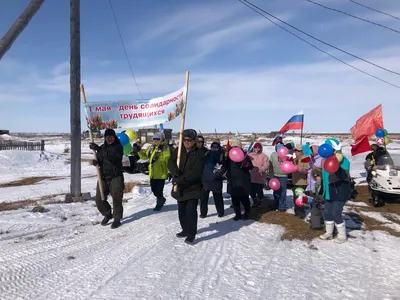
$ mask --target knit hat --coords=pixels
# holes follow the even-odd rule
[[[153,137],[153,140],[157,139],[161,141],[163,141],[163,136],[160,132],[156,132]]]
[[[211,145],[211,149],[213,147],[221,147],[220,142],[218,141],[213,141]]]
[[[231,144],[231,147],[237,147],[242,148],[242,142],[239,140],[233,140]]]
[[[104,136],[106,137],[109,136],[114,136],[115,138],[116,134],[115,131],[112,129],[106,129],[105,132]]]
[[[340,152],[342,149],[342,145],[339,140],[333,138],[330,138],[326,139],[325,143],[331,146],[332,146],[332,148],[336,151]]]
[[[189,138],[193,140],[196,140],[197,138],[197,132],[193,129],[185,129],[183,132],[183,137]]]
[[[253,147],[254,148],[262,148],[262,147],[261,143],[257,142],[256,142]]]

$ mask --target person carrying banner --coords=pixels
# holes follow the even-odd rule
[[[183,145],[180,156],[179,167],[177,163],[178,159],[178,150],[173,151],[168,162],[168,168],[173,177],[172,182],[174,186],[171,193],[171,196],[178,201],[178,209],[179,219],[182,231],[176,234],[177,237],[182,238],[186,237],[185,242],[191,244],[194,242],[197,231],[198,212],[197,211],[198,202],[202,195],[202,177],[205,161],[205,156],[203,151],[198,149],[196,144],[197,140],[197,132],[192,129],[185,129],[182,134],[183,138]]]
[[[165,185],[165,181],[168,177],[168,168],[167,164],[171,154],[170,149],[164,140],[162,133],[156,132],[153,137],[153,144],[147,149],[143,149],[137,153],[141,159],[149,159],[149,173],[150,183],[151,189],[153,193],[157,200],[156,205],[153,211],[160,211],[165,203],[166,200],[163,194],[163,190]]]
[[[104,186],[104,196],[111,194],[113,201],[113,212],[110,205],[106,199],[102,201],[99,188],[99,182],[97,183],[96,196],[96,204],[97,208],[104,217],[100,224],[104,226],[113,218],[115,218],[111,226],[112,229],[117,228],[121,225],[120,221],[123,216],[123,207],[122,203],[124,186],[124,180],[122,164],[123,148],[113,129],[106,129],[105,134],[105,141],[103,145],[99,146],[93,142],[89,144],[90,149],[95,150],[97,155],[97,160],[93,160],[93,165],[99,165],[101,173],[103,188]]]

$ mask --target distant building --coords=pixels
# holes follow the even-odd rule
[[[6,134],[9,135],[10,131],[8,130],[0,129],[0,135]]]

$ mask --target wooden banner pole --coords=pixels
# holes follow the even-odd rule
[[[100,194],[103,201],[105,200],[104,189],[99,165],[97,165],[96,168],[97,175],[99,188]],[[86,97],[84,88],[83,84],[80,84],[80,89],[82,97],[82,101],[85,106],[86,103]],[[95,143],[94,142],[93,134],[90,128],[89,129],[89,135],[91,143]],[[93,158],[97,161],[97,155],[95,150],[92,150],[93,154]]]
[[[177,158],[177,166],[179,170],[181,154],[183,143],[183,130],[184,132],[186,114],[188,99],[189,77],[190,74],[189,71],[186,71],[186,75],[185,86],[186,90],[185,97],[185,102],[184,100],[185,105],[182,114],[181,124],[180,127],[179,140]],[[173,189],[175,193],[177,190],[177,185],[174,185]]]

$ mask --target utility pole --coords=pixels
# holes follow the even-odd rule
[[[70,0],[70,111],[71,145],[71,194],[72,198],[81,198],[81,121],[81,100],[80,95],[81,73],[80,37],[80,0]]]
[[[20,34],[27,26],[32,18],[37,12],[40,8],[44,1],[45,0],[31,0],[23,12],[16,20],[0,41],[0,61],[7,52]]]

